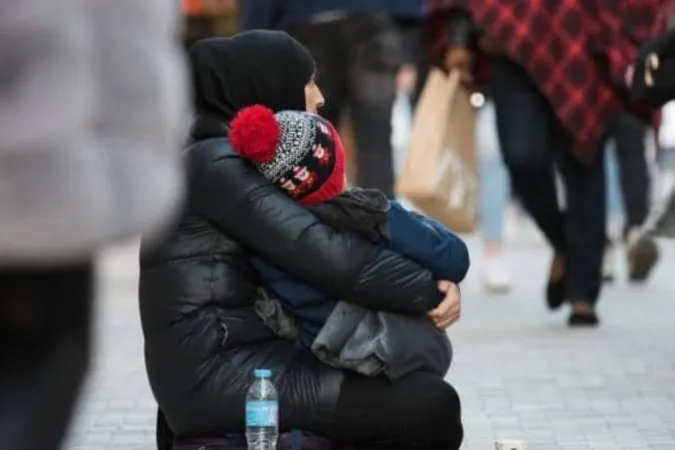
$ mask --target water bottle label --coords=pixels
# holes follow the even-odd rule
[[[278,403],[274,401],[246,401],[246,426],[253,427],[278,427]]]

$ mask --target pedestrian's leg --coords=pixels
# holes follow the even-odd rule
[[[315,59],[317,67],[316,81],[325,99],[325,104],[319,109],[319,114],[334,124],[342,132],[347,158],[347,173],[350,183],[358,174],[358,167],[354,161],[355,154],[358,150],[353,144],[352,133],[345,132],[344,122],[347,104],[347,73],[348,69],[347,46],[340,33],[340,22],[347,19],[340,19],[336,21],[306,24],[298,26],[291,30],[291,34],[307,48]]]
[[[645,142],[646,126],[639,119],[628,113],[623,113],[617,120],[612,129],[612,133],[616,142],[616,152],[620,170],[620,179],[624,202],[624,209],[626,213],[626,222],[625,233],[629,280],[634,281],[642,281],[646,280],[658,259],[658,250],[654,241],[648,236],[641,232],[641,227],[649,214],[650,196],[650,179],[646,156]]]
[[[571,142],[569,136],[559,132],[558,143],[559,159],[567,193],[566,231],[567,241],[567,299],[572,305],[572,314],[569,321],[570,325],[594,325],[598,323],[595,308],[601,289],[603,255],[605,246],[606,218],[606,189],[604,163],[604,145],[602,145],[596,158],[590,165],[578,161],[571,155]]]
[[[510,194],[507,169],[499,156],[495,158],[485,158],[480,161],[480,180],[481,208],[480,225],[483,242],[484,257],[482,271],[483,282],[485,290],[490,293],[500,293],[509,292],[511,285],[509,271],[503,257],[503,221]]]
[[[93,273],[91,263],[78,267],[46,269],[0,270],[0,436],[3,448],[15,450],[55,450],[59,448],[69,424],[74,405],[89,362],[90,350],[90,325],[93,290]]]
[[[620,180],[624,203],[627,227],[640,227],[647,217],[649,209],[649,191],[650,181],[646,157],[645,142],[646,126],[639,119],[628,113],[621,114],[612,128],[612,134],[615,140],[616,154],[620,172]]]
[[[522,68],[504,58],[494,58],[493,77],[490,85],[495,104],[499,139],[505,162],[511,174],[512,185],[523,206],[533,218],[555,251],[564,252],[565,244],[561,212],[558,203],[554,172],[554,153],[551,128],[550,108]]]
[[[339,22],[327,22],[301,25],[291,30],[291,34],[307,48],[315,59],[317,67],[316,81],[325,99],[325,105],[320,109],[320,114],[338,127],[346,103],[345,99],[347,95],[346,84],[347,65],[345,45],[340,39],[339,28]]]
[[[606,183],[608,218],[604,256],[603,257],[603,282],[613,282],[615,278],[616,264],[616,246],[613,241],[615,228],[613,226],[618,220],[624,216],[624,211],[621,192],[619,184],[619,173],[615,143],[613,139],[607,142],[605,150],[605,163]]]
[[[506,165],[509,169],[513,188],[523,207],[532,217],[549,242],[555,252],[547,287],[547,302],[550,308],[558,308],[565,300],[565,236],[563,226],[563,217],[558,202],[554,171],[553,115],[547,102],[540,94],[523,69],[504,57],[493,58],[493,72],[490,87],[496,109],[499,140]]]
[[[397,27],[388,16],[379,14],[361,16],[355,16],[343,24],[343,33],[350,43],[349,88],[350,111],[352,116],[357,152],[359,183],[360,187],[381,189],[389,198],[394,196],[393,152],[391,144],[392,124],[391,126],[392,110],[396,94],[396,76],[401,60],[402,42]]]
[[[480,223],[484,252],[484,258],[481,270],[485,289],[491,293],[498,293],[507,292],[510,288],[510,278],[508,270],[503,258],[503,219],[510,195],[510,183],[507,169],[502,160],[496,126],[496,117],[493,103],[489,102],[476,113],[476,147],[480,160],[479,168],[480,176]]]

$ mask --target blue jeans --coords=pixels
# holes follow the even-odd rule
[[[622,195],[619,183],[619,171],[616,148],[614,140],[609,140],[606,150],[605,169],[606,173],[607,193],[607,198],[608,212],[611,214],[624,214],[624,210],[622,202]]]
[[[484,243],[493,244],[501,244],[503,237],[503,219],[510,194],[510,184],[507,170],[500,152],[500,145],[496,127],[496,115],[493,101],[488,101],[476,114],[476,131],[475,143],[477,152],[479,156],[480,204],[480,222],[481,232]]]
[[[523,205],[556,251],[565,255],[567,262],[566,281],[567,299],[574,301],[581,301],[593,304],[597,301],[601,287],[601,272],[605,238],[606,208],[603,148],[599,149],[598,157],[589,165],[583,164],[572,157],[570,136],[560,126],[550,106],[526,73],[520,66],[504,57],[494,57],[490,87],[496,109],[498,134],[505,162],[511,175],[513,189]],[[554,164],[558,166],[565,182],[567,210],[564,214],[558,203],[554,172]]]
[[[497,244],[503,242],[503,219],[510,195],[510,189],[508,172],[501,158],[502,157],[487,157],[481,159],[479,168],[480,172],[480,205],[481,233],[484,242]]]

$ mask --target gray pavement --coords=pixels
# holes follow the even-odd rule
[[[480,250],[476,239],[470,239],[474,263],[472,272],[463,288],[464,314],[461,323],[449,331],[457,354],[448,378],[457,387],[463,400],[467,450],[493,449],[495,439],[524,439],[529,450],[632,449],[675,450],[675,243],[662,244],[662,264],[646,286],[630,286],[621,280],[605,290],[600,306],[602,325],[598,330],[569,330],[565,327],[566,311],[550,315],[544,308],[542,291],[549,260],[546,249],[531,239],[520,238],[510,245],[508,255],[516,289],[507,296],[490,297],[483,294],[479,282]],[[136,300],[137,260],[134,245],[112,249],[102,258],[100,295],[98,306],[97,353],[66,450],[149,450],[154,448],[154,403],[144,373],[142,353],[142,340]]]

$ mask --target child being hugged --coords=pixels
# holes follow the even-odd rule
[[[341,232],[353,233],[384,246],[414,261],[431,271],[436,279],[460,283],[464,278],[470,265],[467,247],[461,239],[440,223],[408,210],[396,201],[387,199],[381,191],[370,189],[346,189],[345,154],[339,135],[332,123],[315,114],[298,111],[282,111],[275,114],[264,106],[254,105],[240,111],[231,124],[230,138],[233,149],[243,157],[250,160],[263,175],[292,198],[309,208],[320,220]],[[334,312],[339,300],[297,280],[263,259],[252,255],[250,262],[259,275],[266,292],[296,318],[299,329],[299,345],[317,352],[317,338]],[[434,327],[424,318],[413,318],[423,326]],[[436,307],[443,297],[440,292],[436,304],[428,305],[428,311]],[[344,367],[333,359],[325,362]],[[374,355],[382,360],[384,355]],[[388,374],[387,367],[380,367]]]

